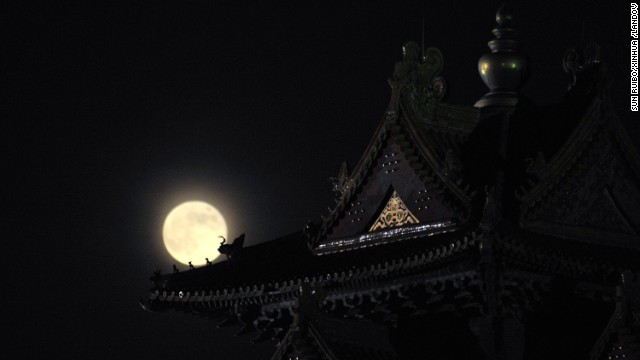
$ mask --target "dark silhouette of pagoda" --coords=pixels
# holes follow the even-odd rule
[[[140,302],[147,311],[183,310],[209,316],[221,324],[240,323],[239,334],[252,333],[252,341],[278,339],[272,359],[578,359],[640,359],[640,282],[635,276],[640,268],[640,156],[609,105],[607,76],[595,43],[568,50],[563,61],[571,80],[563,103],[537,107],[518,92],[527,75],[527,60],[520,52],[510,13],[503,8],[496,13],[497,25],[489,45],[491,52],[480,58],[478,69],[490,91],[473,106],[453,106],[442,101],[447,84],[440,75],[444,60],[439,50],[429,47],[422,57],[417,44],[407,43],[390,82],[392,92],[389,106],[359,164],[350,173],[344,165],[334,183],[338,202],[320,224],[311,224],[302,232],[237,250],[232,260],[188,271],[153,277],[151,294]]]

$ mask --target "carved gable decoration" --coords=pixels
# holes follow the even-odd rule
[[[395,227],[399,227],[404,225],[415,224],[419,223],[417,216],[413,215],[398,195],[395,190],[382,211],[374,223],[368,231],[371,232],[383,229]]]
[[[422,58],[419,54],[421,49],[414,43],[408,43],[404,48],[403,60],[397,63],[393,77],[389,82],[392,88],[391,100],[387,111],[362,158],[350,174],[344,166],[337,177],[331,179],[337,196],[335,207],[330,207],[327,216],[322,216],[322,223],[314,234],[309,237],[309,246],[316,255],[340,252],[412,239],[434,236],[459,229],[461,224],[469,220],[471,209],[471,196],[461,177],[461,164],[458,158],[460,147],[477,121],[478,112],[463,110],[464,114],[440,103],[445,91],[445,81],[439,76],[442,69],[442,54],[435,48],[428,48]],[[465,120],[473,126],[448,124],[452,118]],[[435,124],[438,130],[431,130],[428,120]],[[444,109],[436,115],[436,109]]]
[[[410,148],[411,142],[404,145],[399,144],[394,137],[390,137],[376,153],[370,164],[355,173],[353,185],[347,193],[339,200],[338,207],[326,222],[313,251],[317,254],[324,254],[349,250],[394,242],[407,239],[432,236],[456,230],[464,216],[461,206],[450,200],[454,196],[417,151]],[[408,153],[405,149],[413,152]]]

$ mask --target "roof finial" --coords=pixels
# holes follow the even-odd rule
[[[492,52],[482,56],[478,63],[478,70],[482,79],[491,91],[475,104],[476,107],[497,106],[514,106],[518,101],[517,92],[523,83],[526,67],[526,57],[519,52],[520,42],[515,39],[516,30],[512,27],[513,15],[505,2],[497,11],[496,18],[497,25],[492,32],[495,38],[487,43]]]

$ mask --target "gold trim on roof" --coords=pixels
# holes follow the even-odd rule
[[[397,227],[409,224],[415,224],[419,223],[418,219],[411,213],[402,200],[397,194],[395,190],[377,219],[369,230],[369,232],[388,228]]]

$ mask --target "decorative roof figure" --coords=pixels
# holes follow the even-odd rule
[[[587,71],[595,67],[601,62],[601,50],[599,45],[594,42],[588,42],[579,46],[571,48],[566,52],[563,61],[563,67],[565,71],[570,77],[569,82],[568,91],[573,90],[576,86],[579,74]],[[595,78],[596,81],[605,81],[605,73],[601,67],[599,76]]]
[[[238,238],[236,238],[232,244],[226,244],[226,239],[222,236],[218,236],[223,240],[220,245],[218,249],[219,253],[227,255],[227,260],[237,256],[241,253],[243,246],[245,234],[241,234]]]
[[[443,55],[437,48],[431,47],[427,48],[422,57],[420,55],[420,47],[414,42],[410,41],[405,44],[402,49],[403,55],[403,60],[396,63],[393,76],[388,82],[396,94],[401,94],[411,102],[412,106],[415,111],[422,111],[426,104],[432,110],[436,103],[440,102],[444,97],[446,92],[446,82],[442,76],[440,76],[443,66]]]
[[[492,52],[482,56],[478,63],[478,70],[482,79],[490,91],[483,98],[476,102],[475,107],[483,108],[489,106],[514,106],[518,101],[517,92],[524,83],[527,66],[526,57],[519,51],[521,44],[515,37],[516,33],[512,26],[512,13],[504,3],[496,14],[496,21],[498,25],[493,29],[494,39],[487,43]]]

